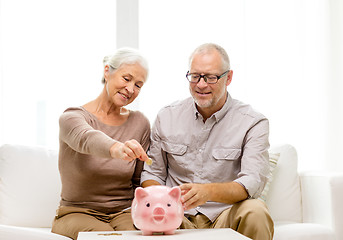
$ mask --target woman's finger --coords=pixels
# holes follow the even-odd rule
[[[131,140],[124,143],[132,150],[132,151],[135,157],[143,161],[147,161],[148,159],[148,157],[142,146],[135,140]]]

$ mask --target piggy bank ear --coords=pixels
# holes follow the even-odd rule
[[[181,197],[181,189],[178,187],[173,187],[169,192],[169,194],[171,197],[177,201],[179,201],[179,200]]]
[[[138,201],[139,201],[147,196],[148,196],[148,195],[147,191],[143,188],[142,187],[138,187],[137,189],[136,187],[135,193],[135,197],[137,200]]]

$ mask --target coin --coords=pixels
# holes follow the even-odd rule
[[[150,165],[153,163],[152,159],[150,158],[149,157],[146,161],[147,164]]]

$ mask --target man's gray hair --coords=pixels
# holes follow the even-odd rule
[[[205,43],[196,48],[191,55],[189,59],[189,67],[190,69],[193,59],[194,55],[197,54],[202,53],[206,53],[215,50],[221,55],[222,61],[222,65],[223,71],[230,70],[230,62],[229,57],[227,53],[224,48],[223,48],[217,44],[213,43]]]
[[[105,56],[103,60],[103,66],[109,65],[113,70],[117,69],[123,64],[133,64],[137,63],[141,65],[146,71],[148,74],[148,63],[146,59],[142,55],[139,51],[133,48],[125,47],[121,48],[120,48],[112,55]],[[102,83],[106,83],[103,75],[102,79]]]

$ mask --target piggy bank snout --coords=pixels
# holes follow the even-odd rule
[[[164,209],[160,207],[156,207],[153,211],[153,215],[156,215],[161,216],[165,215],[165,210]]]

